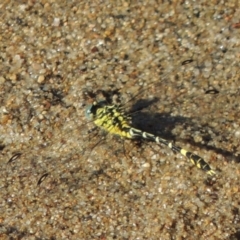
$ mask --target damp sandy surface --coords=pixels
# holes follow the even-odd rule
[[[217,239],[238,239],[240,235],[239,157],[240,151],[239,75],[240,39],[239,7],[235,1],[220,2],[200,1],[165,2],[149,1],[75,1],[1,1],[0,6],[0,62],[0,165],[0,239]],[[211,178],[182,157],[163,146],[137,141],[124,140],[95,129],[93,123],[85,118],[85,108],[95,98],[100,99],[100,90],[104,90],[117,102],[121,100],[126,111],[135,112],[131,117],[134,126],[159,135],[202,156],[218,174]]]

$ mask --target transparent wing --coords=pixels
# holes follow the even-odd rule
[[[199,75],[199,67],[195,65],[191,64],[190,65],[182,66],[172,73],[162,74],[157,81],[146,83],[146,92],[140,88],[141,96],[137,95],[137,99],[130,108],[133,120],[133,124],[142,129],[158,133],[169,140],[170,139],[187,142],[198,147],[213,150],[226,156],[233,155],[238,155],[240,150],[238,146],[238,141],[230,144],[228,140],[234,135],[238,135],[237,125],[234,127],[233,121],[239,114],[237,110],[238,107],[239,89],[236,82],[230,82],[227,84],[224,82],[215,83],[196,76],[197,72]],[[236,103],[232,104],[234,100]]]
[[[101,129],[97,129],[93,122],[88,120],[85,115],[85,110],[86,106],[95,100],[105,100],[111,104],[121,104],[122,108],[132,119],[131,123],[133,127],[155,134],[191,151],[202,157],[211,164],[211,160],[214,153],[220,154],[222,158],[232,157],[233,154],[238,154],[237,145],[228,144],[228,139],[233,130],[226,131],[226,126],[230,126],[230,120],[226,120],[224,115],[226,110],[221,104],[236,98],[238,91],[215,88],[204,82],[196,81],[196,71],[197,67],[190,64],[179,67],[172,71],[158,72],[158,79],[154,75],[153,80],[149,78],[144,81],[140,78],[133,81],[123,82],[119,80],[116,85],[108,84],[105,83],[102,89],[93,82],[81,92],[74,90],[64,100],[77,103],[66,110],[66,116],[61,118],[62,122],[59,125],[59,129],[55,137],[61,139],[61,145],[55,146],[59,153],[65,152],[66,159],[70,159],[75,157],[79,158],[79,166],[85,166],[90,175],[103,169],[118,169],[118,172],[122,174],[127,171],[131,173],[135,168],[142,172],[142,167],[152,165],[161,172],[165,168],[158,168],[159,164],[165,164],[169,162],[172,170],[176,169],[176,164],[187,166],[190,164],[185,160],[176,160],[176,156],[166,147],[157,146],[153,143],[138,142],[131,140],[123,140],[118,137],[109,135]],[[214,162],[215,167],[218,168],[218,164]],[[76,97],[76,102],[71,99]]]

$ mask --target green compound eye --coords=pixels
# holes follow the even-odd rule
[[[94,101],[93,104],[87,106],[85,111],[85,115],[88,120],[91,120],[96,119],[97,115],[96,113],[98,109],[100,109],[107,105],[106,101],[100,101],[98,102]]]
[[[91,118],[92,109],[93,105],[88,105],[86,108],[85,113],[85,117],[89,120],[91,120],[92,116]]]
[[[135,139],[142,139],[158,143],[158,144],[162,144],[166,146],[175,152],[180,153],[188,159],[197,167],[205,172],[210,175],[214,175],[215,173],[211,168],[208,163],[204,161],[204,159],[199,156],[180,147],[175,145],[171,142],[153,134],[143,131],[139,129],[133,128],[130,123],[130,117],[124,112],[120,106],[116,105],[109,105],[104,100],[99,102],[95,102],[90,106],[87,107],[86,112],[86,116],[94,121],[95,125],[101,128],[107,132],[113,134],[118,135],[124,138]]]

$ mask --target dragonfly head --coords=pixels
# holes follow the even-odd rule
[[[102,108],[107,105],[106,101],[98,101],[100,102],[94,101],[93,104],[87,106],[85,111],[85,115],[88,120],[93,120],[96,118],[97,110],[100,108]]]

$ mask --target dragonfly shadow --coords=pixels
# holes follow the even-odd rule
[[[142,99],[138,101],[134,104],[130,110],[131,115],[132,119],[132,127],[140,129],[143,131],[153,134],[172,142],[178,140],[184,143],[190,143],[193,147],[204,148],[210,151],[211,150],[217,153],[222,155],[228,162],[233,161],[240,163],[240,157],[234,156],[233,152],[228,151],[214,146],[210,145],[210,142],[213,142],[214,138],[213,136],[219,136],[219,133],[212,127],[208,124],[201,125],[195,122],[190,118],[179,116],[172,116],[168,113],[154,113],[154,105],[159,99],[155,98],[151,100],[146,99]],[[193,133],[196,132],[200,132],[202,138],[201,142],[195,142],[193,138],[189,133],[186,138],[182,139],[182,138],[175,135],[171,132],[177,127],[179,127],[184,130],[185,129]],[[144,108],[153,109],[153,111],[144,111]],[[213,135],[210,135],[211,132]]]

